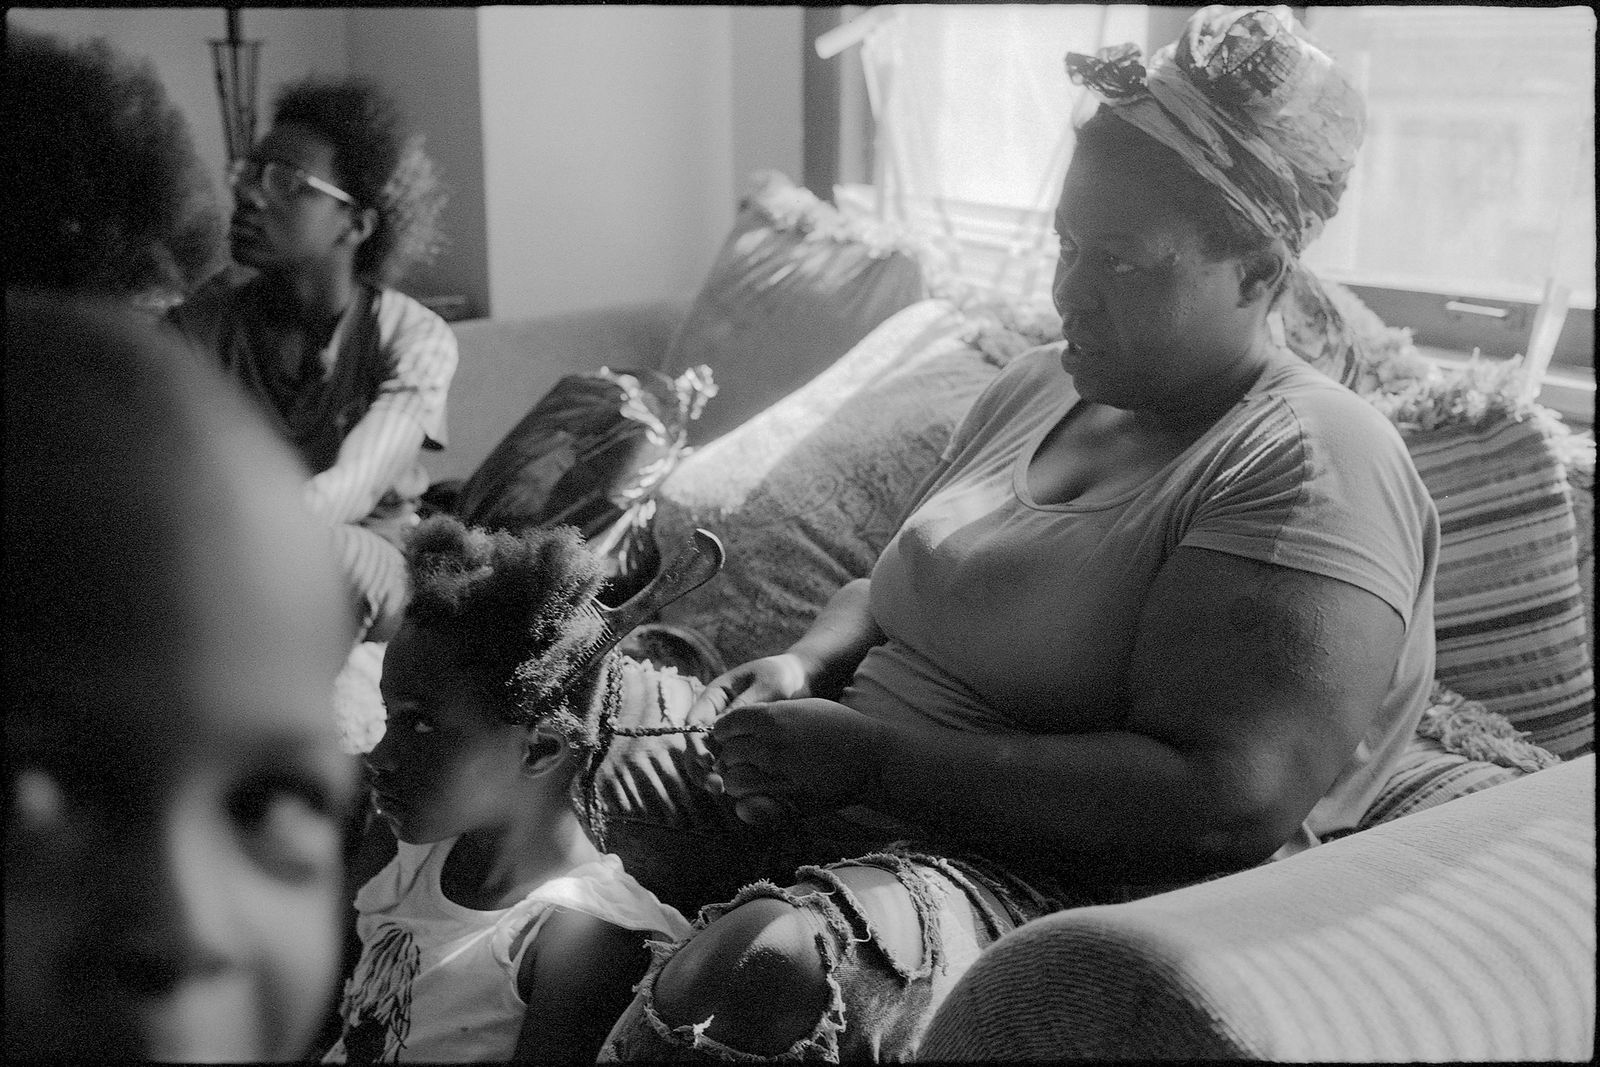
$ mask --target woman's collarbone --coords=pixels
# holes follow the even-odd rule
[[[1096,499],[1111,499],[1144,485],[1181,454],[1194,441],[1194,434],[1175,432],[1140,421],[1127,412],[1095,405],[1077,418],[1066,420],[1046,439],[1028,468],[1028,487],[1036,503],[1044,505],[1091,502]]]

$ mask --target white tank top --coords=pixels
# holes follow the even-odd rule
[[[507,1061],[514,1051],[527,1006],[518,993],[517,978],[522,956],[555,906],[563,906],[630,930],[656,931],[678,941],[689,936],[690,926],[678,911],[662,902],[624,871],[620,859],[610,853],[544,883],[510,908],[488,911],[467,908],[448,900],[439,885],[443,864],[456,838],[429,845],[399,843],[396,857],[358,892],[355,902],[363,954],[343,990],[341,1037],[323,1058],[327,1063]]]

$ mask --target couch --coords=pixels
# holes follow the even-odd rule
[[[933,1060],[1250,1059],[1283,1062],[1593,1061],[1595,1019],[1595,756],[1589,755],[1329,843],[1294,858],[1134,903],[1061,912],[1014,931],[986,950],[943,1004],[921,1048]]]
[[[1594,960],[1592,495],[1595,443],[1526,399],[1516,361],[1444,373],[1417,355],[1406,332],[1378,321],[1347,291],[1328,284],[1292,293],[1273,326],[1299,354],[1370,399],[1399,427],[1441,511],[1443,534],[1438,585],[1439,685],[1405,763],[1375,800],[1359,831],[1294,858],[1140,902],[1055,915],[997,941],[939,1014],[928,1052],[949,1058],[1228,1057],[1301,1060],[1590,1058],[1595,1004]],[[964,409],[1015,353],[1059,335],[1049,307],[972,291],[913,238],[846,216],[776,174],[756,175],[711,275],[693,299],[603,307],[556,316],[458,322],[461,361],[449,401],[450,449],[429,459],[436,479],[464,478],[563,375],[638,368],[677,374],[707,364],[721,389],[656,494],[652,532],[664,552],[703,525],[723,538],[730,561],[720,577],[661,613],[660,627],[690,635],[730,665],[781,647],[804,630],[833,589],[868,570]],[[340,709],[349,748],[364,751],[382,732],[370,693],[382,650],[369,650],[347,669]]]

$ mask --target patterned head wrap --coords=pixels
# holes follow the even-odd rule
[[[1065,63],[1072,82],[1090,87],[1120,117],[1180,154],[1200,176],[1218,187],[1234,207],[1265,234],[1283,238],[1297,257],[1334,214],[1365,130],[1365,107],[1361,95],[1325,54],[1304,38],[1286,6],[1232,8],[1213,4],[1193,14],[1181,39],[1158,50],[1146,70],[1138,46],[1126,44],[1100,50],[1095,57],[1069,52]]]

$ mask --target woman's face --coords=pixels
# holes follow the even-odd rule
[[[249,182],[234,188],[234,207],[229,230],[230,249],[236,262],[267,272],[290,271],[331,261],[336,248],[349,244],[350,229],[358,220],[351,206],[312,186],[303,186],[288,200],[278,200]],[[288,164],[342,189],[344,184],[333,168],[334,146],[319,134],[299,125],[287,124],[274,126],[255,146],[250,156],[260,162],[273,161]]]
[[[6,1054],[26,1058],[203,1061],[278,1061],[302,1055],[333,990],[340,950],[343,897],[341,831],[354,798],[356,761],[340,751],[331,700],[333,681],[350,643],[335,572],[309,565],[327,554],[310,519],[291,525],[288,475],[262,468],[284,480],[273,495],[259,482],[242,512],[207,499],[187,517],[190,541],[161,567],[130,558],[128,589],[105,591],[106,610],[127,616],[106,628],[117,637],[29,667],[47,673],[50,706],[8,710],[5,854]]]
[[[397,839],[416,844],[435,842],[503,821],[508,805],[515,803],[527,748],[528,730],[505,722],[497,704],[502,692],[486,669],[462,663],[457,640],[436,630],[407,621],[386,648],[380,686],[387,718],[384,736],[367,757],[368,779],[377,811],[390,822]]]
[[[1061,360],[1084,399],[1124,409],[1180,412],[1247,360],[1255,344],[1261,310],[1244,297],[1242,262],[1234,258],[1213,259],[1202,251],[1198,228],[1180,212],[1158,182],[1092,155],[1082,155],[1069,168],[1055,218],[1062,249],[1055,271],[1053,295],[1068,346]]]

